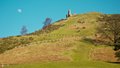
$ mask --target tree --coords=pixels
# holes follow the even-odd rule
[[[27,26],[22,26],[21,30],[20,34],[21,32],[21,35],[23,35],[27,34],[27,30],[28,31],[26,27]]]
[[[99,23],[98,32],[99,32],[105,37],[107,38],[105,39],[109,39],[109,42],[110,40],[113,44],[114,45],[114,49],[115,51],[120,49],[120,15],[116,14],[114,15],[102,15],[101,18],[98,19]]]
[[[43,21],[44,26],[43,24],[43,29],[49,25],[51,24],[52,20],[51,18],[46,18],[44,22]]]

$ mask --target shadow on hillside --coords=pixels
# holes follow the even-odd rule
[[[119,64],[120,64],[120,62],[109,62],[107,63]]]
[[[94,44],[94,40],[90,38],[82,38],[83,41],[87,43]]]
[[[90,44],[94,44],[95,46],[100,45],[109,45],[109,43],[105,41],[99,40],[88,38],[82,38],[83,41]]]

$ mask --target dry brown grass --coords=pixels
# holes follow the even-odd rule
[[[54,42],[49,42],[38,44],[36,44],[34,43],[27,46],[25,46],[17,47],[11,50],[4,52],[6,53],[0,54],[0,63],[3,64],[17,64],[26,63],[39,62],[58,61],[72,61],[72,59],[70,55],[66,55],[65,52],[70,53],[72,52],[69,52],[73,49],[77,48],[73,45],[76,38],[74,37],[70,37],[72,38],[63,38],[62,41],[58,40],[59,41],[52,43]]]
[[[117,57],[115,57],[115,52],[112,48],[108,47],[104,47],[106,48],[97,48],[92,50],[90,56],[93,60],[97,60],[109,62],[120,62],[120,61],[117,60]]]

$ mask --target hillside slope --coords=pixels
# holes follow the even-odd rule
[[[107,62],[119,62],[115,56],[115,52],[113,51],[111,46],[107,46],[102,44],[97,44],[97,47],[94,42],[96,32],[96,28],[98,25],[97,19],[102,15],[99,13],[93,12],[91,13],[90,13],[75,15],[72,16],[67,19],[62,20],[54,23],[50,26],[43,30],[40,30],[35,32],[28,35],[22,36],[15,36],[7,38],[0,39],[0,40],[2,43],[0,45],[1,45],[0,49],[1,49],[0,59],[0,63],[2,64],[15,64],[13,65],[5,65],[6,67],[7,68],[102,68],[100,67],[107,68],[119,68],[120,66],[119,64],[107,63]],[[104,61],[108,61],[106,62],[102,62]]]

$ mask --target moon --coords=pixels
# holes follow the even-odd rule
[[[22,9],[17,9],[18,13],[22,13]]]

